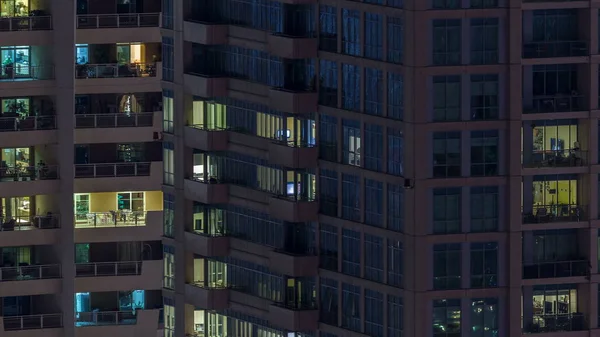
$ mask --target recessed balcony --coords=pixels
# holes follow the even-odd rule
[[[75,320],[75,337],[96,336],[129,337],[134,336],[156,336],[159,329],[159,316],[162,310],[156,309],[138,309],[134,311],[130,310],[122,311],[103,311],[81,312],[76,313]]]
[[[112,28],[125,28],[148,27],[159,27],[160,19],[160,13],[120,13],[118,14],[101,14],[77,15],[77,29],[89,29]]]
[[[224,204],[228,202],[229,196],[229,186],[215,181],[202,182],[197,180],[185,179],[184,184],[184,190],[187,199],[198,201],[205,204]]]
[[[138,289],[160,289],[162,286],[162,260],[146,260],[143,261],[105,262],[85,263],[80,263],[76,264],[75,273],[76,278],[75,283],[75,290],[78,292],[96,292]]]
[[[185,284],[185,292],[186,302],[207,310],[223,310],[228,308],[229,304],[229,289],[222,287],[206,287],[195,284]]]
[[[186,146],[206,151],[226,151],[228,147],[229,135],[227,130],[215,128],[213,129],[208,129],[201,125],[193,125],[184,127],[184,137]]]
[[[522,162],[523,168],[553,168],[578,167],[587,165],[588,152],[586,151],[571,149],[566,150],[548,150],[546,151],[542,150],[527,152],[523,152]]]
[[[19,195],[26,196],[41,194],[55,194],[58,190],[58,186],[59,170],[58,166],[52,165],[40,165],[36,166],[8,166],[0,167],[0,184],[1,188],[4,192],[4,196],[15,196],[16,190]]]
[[[93,14],[77,15],[77,43],[92,43],[96,44],[105,43],[128,43],[132,41],[141,42],[161,42],[160,29],[160,13],[115,13],[113,14]]]
[[[0,247],[9,247],[33,245],[52,245],[59,242],[59,237],[60,219],[58,214],[48,214],[46,215],[20,216],[0,218]]]
[[[569,332],[588,330],[587,325],[588,325],[584,313],[573,313],[571,314],[551,314],[541,315],[537,314],[532,318],[523,317],[522,333],[527,334],[552,333],[551,336],[555,335],[566,336],[582,336],[578,334],[569,334]],[[536,320],[533,322],[529,321]]]
[[[126,163],[81,164],[75,164],[76,191],[84,192],[105,192],[123,190],[136,191],[155,190],[159,189],[162,183],[162,162],[130,162]]]
[[[58,293],[61,293],[61,267],[58,263],[51,265],[36,265],[12,267],[4,267],[0,268],[0,296],[4,297],[18,294],[21,296],[29,296]]]
[[[269,305],[268,319],[272,324],[290,331],[309,331],[318,329],[319,321],[319,311],[316,309],[295,309],[289,308],[275,304]]]
[[[43,30],[52,30],[52,17],[48,15],[44,16],[34,16],[12,17],[4,17],[0,18],[0,32],[26,31]]]
[[[544,262],[523,265],[523,279],[535,279],[552,278],[575,277],[587,276],[589,273],[589,261],[582,259],[583,260],[566,261]]]
[[[109,64],[90,64],[76,65],[76,79],[100,79],[123,78],[133,78],[152,77],[156,77],[156,63],[142,63],[122,64],[113,63]]]
[[[213,235],[201,233],[195,231],[191,232],[186,230],[185,235],[185,239],[186,247],[195,254],[208,257],[223,256],[227,256],[229,253],[230,243],[230,239],[228,236],[220,235]]]
[[[133,241],[147,241],[159,239],[163,235],[162,220],[162,211],[146,211],[126,212],[114,211],[112,212],[89,213],[85,214],[86,220],[78,220],[75,224],[75,241],[88,243],[95,242],[105,242],[110,237],[110,241],[126,242]],[[84,215],[78,215],[81,219]]]
[[[6,316],[2,317],[0,331],[3,331],[2,335],[8,337],[37,337],[41,336],[48,337],[60,337],[64,336],[63,327],[62,313],[55,313],[53,314],[23,315],[21,316]]]
[[[49,63],[44,65],[17,65],[3,66],[0,72],[0,89],[3,93],[3,97],[22,96],[25,90],[30,96],[39,95],[45,95],[52,94],[48,88],[53,86],[55,77],[54,66]]]
[[[162,119],[162,111],[155,112],[135,113],[117,113],[95,114],[75,114],[75,142],[87,144],[108,143],[124,143],[145,142],[154,141],[154,134],[160,130],[158,121]]]

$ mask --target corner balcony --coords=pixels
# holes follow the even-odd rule
[[[184,179],[184,192],[187,199],[197,201],[206,204],[226,204],[229,199],[229,186],[226,184],[220,183],[216,181],[208,183],[190,179]]]
[[[297,114],[312,113],[318,110],[318,93],[315,91],[299,91],[276,88],[270,88],[268,98],[270,107],[276,110],[284,112]]]
[[[62,314],[60,313],[55,313],[53,314],[23,315],[24,316],[4,316],[0,321],[0,330],[3,337],[38,337],[42,336],[47,337],[64,337]]]
[[[312,277],[318,275],[319,258],[315,255],[297,255],[277,250],[269,251],[269,269],[280,274],[296,277]]]
[[[159,329],[159,317],[161,309],[149,309],[145,310],[139,309],[134,311],[104,311],[80,312],[75,314],[75,337],[88,337],[101,336],[122,337],[143,336],[156,337]]]
[[[223,310],[229,308],[229,289],[224,287],[206,287],[202,285],[194,284],[185,284],[185,293],[186,303],[192,304],[197,307],[207,310]]]
[[[20,45],[24,41],[28,41],[28,45],[45,45],[53,39],[52,27],[52,17],[43,11],[40,15],[28,16],[0,17],[0,35],[4,45],[10,46],[15,45]]]
[[[13,296],[17,294],[20,296],[29,296],[60,293],[62,290],[61,267],[58,263],[51,265],[37,265],[13,267],[4,267],[0,268],[0,297]]]
[[[271,197],[269,200],[269,214],[275,218],[290,222],[309,222],[318,220],[318,214],[319,206],[317,201],[296,200],[292,198],[278,197]]]
[[[201,125],[192,125],[184,127],[184,138],[186,146],[193,148],[211,152],[220,151],[226,151],[228,147],[229,137],[228,131],[224,129],[208,129]]]
[[[530,208],[532,212],[523,209],[522,213],[523,217],[523,224],[534,224],[557,223],[563,223],[584,221],[587,220],[587,207],[576,204],[562,204],[560,205],[535,205]]]
[[[162,260],[147,260],[143,261],[79,263],[75,265],[75,292],[124,291],[134,289],[158,289],[162,288],[163,269]]]
[[[75,228],[75,242],[79,243],[110,242],[150,241],[161,239],[163,232],[163,218],[162,211],[156,211],[121,213],[119,214],[116,212],[90,213],[86,214],[86,221],[82,222],[77,221],[74,226]]]
[[[305,144],[307,146],[294,146],[284,142],[270,142],[268,149],[269,163],[289,168],[314,168],[317,166],[318,158],[318,150],[316,146],[312,146]]]
[[[16,166],[0,167],[0,197],[8,197],[57,194],[59,190],[59,173],[58,166],[48,165],[41,165],[37,166]]]
[[[549,262],[543,262],[532,264],[523,265],[523,272],[522,279],[538,279],[553,278],[576,277],[586,276],[589,274],[590,264],[588,260],[582,259],[581,260]]]
[[[191,19],[186,19],[183,24],[184,40],[185,41],[206,45],[217,45],[228,44],[228,40],[229,26],[225,24],[218,24],[199,21]]]
[[[158,190],[162,184],[162,162],[142,162],[138,163],[129,162],[125,163],[87,164],[75,164],[75,188],[77,193],[124,191],[135,191]]]
[[[77,114],[74,116],[75,122],[75,142],[87,144],[102,143],[125,143],[146,142],[154,140],[154,133],[160,131],[160,127],[162,120],[162,111],[138,113],[118,113],[96,114]]]
[[[77,94],[94,94],[128,92],[135,86],[137,92],[152,92],[161,91],[161,76],[162,66],[161,62],[153,62],[155,63],[107,64],[83,64],[75,66],[75,74],[77,90]]]
[[[0,143],[7,148],[16,147],[33,146],[47,144],[56,143],[58,138],[57,131],[56,116],[36,116],[14,117],[0,117]]]
[[[295,309],[275,304],[269,305],[268,320],[273,324],[286,330],[293,331],[309,331],[318,329],[319,321],[319,313],[318,309]]]
[[[161,42],[160,27],[160,13],[122,13],[120,14],[97,14],[77,15],[77,43],[99,44],[120,43],[127,43],[132,41],[141,42]]]
[[[267,49],[270,54],[284,58],[291,59],[295,59],[316,58],[318,53],[318,39],[315,37],[303,37],[280,34],[269,34],[267,38]]]
[[[39,96],[54,95],[55,78],[54,65],[33,65],[27,66],[17,65],[19,66],[5,67],[0,72],[0,91],[2,91],[4,97]]]
[[[213,235],[196,232],[185,231],[185,244],[187,248],[195,254],[207,257],[217,257],[226,256],[229,254],[230,244],[230,239],[228,236],[220,235]]]
[[[13,247],[33,245],[52,245],[60,243],[60,217],[56,214],[46,214],[48,215],[7,218],[0,218],[0,247]]]

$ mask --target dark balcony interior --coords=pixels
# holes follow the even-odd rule
[[[145,143],[133,143],[123,144],[111,143],[89,144],[81,144],[75,145],[75,156],[74,161],[76,165],[92,164],[133,163],[161,161],[163,153],[161,142],[147,142]]]
[[[524,286],[522,291],[523,305],[522,309],[523,317],[522,328],[524,333],[551,333],[587,330],[589,325],[586,312],[587,306],[583,305],[579,306],[578,303],[586,303],[591,295],[583,283],[580,287],[574,284],[548,284],[546,285]]]
[[[81,114],[85,115],[90,114],[97,115],[95,114],[142,113],[160,111],[162,110],[162,93],[158,92],[147,92],[141,93],[116,94],[118,93],[103,94],[76,95],[75,102],[75,114]]]
[[[75,245],[75,263],[79,264],[102,263],[127,262],[134,262],[148,260],[162,260],[162,245],[161,241],[136,241],[134,242],[113,242],[91,243],[83,243]]]
[[[579,120],[575,119],[561,119],[557,120],[546,120],[524,121],[522,129],[522,164],[524,168],[543,168],[574,167],[588,165],[588,146],[587,141],[588,137],[587,132],[588,126],[587,122],[582,121],[583,125],[579,126]]]
[[[0,156],[0,181],[22,181],[39,180],[58,179],[58,148],[57,144],[48,144],[48,145],[17,148],[2,148]]]
[[[53,195],[36,195],[34,196],[10,197],[0,198],[0,220],[1,224],[0,231],[28,230],[37,229],[46,229],[59,228],[60,224],[60,218],[58,212],[58,205]]]
[[[315,199],[316,188],[315,177],[311,170],[298,169],[294,170],[274,166],[250,156],[230,153],[205,153],[191,148],[191,156],[186,157],[186,178],[206,183],[225,183],[237,185],[259,190],[278,196],[300,201],[311,201]]]
[[[43,130],[56,129],[56,112],[54,106],[54,102],[52,98],[48,96],[32,96],[30,97],[8,97],[0,99],[1,108],[0,125],[0,131],[20,131]]]
[[[145,13],[161,13],[161,0],[133,0],[129,1],[107,0],[77,0],[77,15],[109,14],[122,14]]]
[[[185,5],[190,9],[187,12],[186,20],[213,24],[227,24],[268,31],[275,34],[293,37],[310,37],[315,36],[314,5],[306,4],[288,4],[275,1],[265,1],[261,3],[244,2],[227,0],[215,0],[201,1],[187,0]]]
[[[523,66],[523,113],[547,113],[570,112],[584,111],[589,109],[589,82],[590,78],[589,67],[587,64],[555,64],[551,65],[545,65]]]
[[[523,58],[545,58],[562,57],[585,56],[589,55],[589,26],[585,24],[589,21],[589,13],[587,9],[548,9],[544,10],[523,11]]]
[[[60,298],[61,294],[45,294],[45,295],[1,297],[0,304],[1,311],[0,316],[4,316],[4,324],[5,330],[22,330],[16,328],[16,325],[22,323],[7,319],[16,316],[40,315],[55,314],[60,313]],[[47,327],[58,327],[62,326],[62,321],[61,317],[55,317],[52,320],[54,324],[47,324]],[[32,329],[41,328],[38,326],[30,326],[29,328],[25,327],[24,329]],[[10,329],[7,325],[7,322],[10,322]]]
[[[1,247],[0,252],[2,255],[2,259],[0,267],[4,268],[9,267],[22,267],[38,265],[47,265],[58,264],[60,260],[60,252],[54,247],[50,245],[39,245],[37,246],[7,247]]]
[[[587,230],[567,229],[553,229],[551,230],[525,231],[522,236],[523,251],[523,279],[535,279],[585,276],[589,275],[591,266],[589,260],[585,257],[590,255],[585,247],[584,242],[589,241]]]
[[[296,92],[311,91],[316,90],[316,79],[314,71],[314,59],[289,59],[273,56],[265,52],[237,47],[220,45],[215,46],[202,45],[188,42],[184,46],[186,73],[209,77],[229,77],[258,83],[272,87]],[[252,63],[252,67],[247,66]]]
[[[118,44],[78,44],[76,47],[76,78],[102,78],[125,77],[152,77],[156,76],[156,63],[161,60],[161,43],[120,43]]]
[[[579,176],[575,174],[555,174],[549,175],[523,176],[523,197],[522,201],[523,211],[523,224],[546,223],[576,222],[588,219],[589,215],[587,209],[589,202],[587,195],[589,182],[585,176]]]
[[[126,311],[133,312],[136,310],[153,309],[162,307],[162,298],[161,290],[132,290],[128,291],[118,291],[96,292],[76,293],[75,298],[76,314],[84,312],[91,312],[95,311],[102,312],[107,312]]]

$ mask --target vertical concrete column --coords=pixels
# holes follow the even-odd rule
[[[55,100],[58,122],[58,149],[60,187],[59,204],[59,210],[61,218],[60,253],[62,272],[62,293],[60,306],[63,316],[64,332],[63,336],[68,337],[74,336],[74,280],[75,276],[74,243],[74,217],[73,204],[74,182],[74,106],[75,84],[74,74],[75,56],[75,14],[75,0],[54,0],[52,4],[54,34],[53,55],[55,68],[54,72],[56,80],[56,95]]]

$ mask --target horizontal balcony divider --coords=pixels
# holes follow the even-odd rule
[[[0,74],[0,81],[12,81],[35,80],[50,80],[54,79],[55,69],[53,65],[31,65],[13,64],[11,65],[3,65]]]
[[[87,29],[110,28],[123,28],[146,27],[160,27],[160,13],[128,13],[126,14],[99,14],[77,15],[77,29]]]
[[[534,279],[553,278],[570,277],[585,276],[589,274],[590,265],[588,260],[575,260],[571,261],[562,261],[542,262],[530,264],[523,264],[523,279]]]
[[[36,116],[14,117],[0,117],[0,132],[23,131],[48,130],[56,129],[56,116],[50,115],[48,116]]]
[[[112,78],[123,78],[146,77],[156,77],[157,73],[157,67],[156,63],[141,63],[121,64],[113,63],[111,64],[79,64],[75,66],[75,77],[78,79],[89,79]]]
[[[130,162],[126,163],[88,164],[75,164],[75,178],[91,178],[116,177],[150,176],[151,162],[143,162],[135,163]]]
[[[46,215],[15,216],[0,217],[0,231],[28,230],[35,229],[53,229],[60,228],[60,218],[58,214],[48,212]]]
[[[104,325],[131,325],[136,324],[137,320],[136,312],[128,311],[103,311],[83,312],[79,312],[75,313],[75,322],[76,326]]]
[[[15,31],[24,31],[47,30],[52,30],[52,16],[33,16],[11,17],[4,17],[0,18],[0,32]]]
[[[4,330],[7,331],[30,330],[37,329],[58,328],[63,327],[63,320],[62,314],[58,313],[59,314],[42,314],[34,315],[12,316],[4,316],[3,318]]]
[[[81,129],[96,128],[110,128],[133,127],[149,127],[153,126],[154,113],[150,112],[144,113],[127,113],[93,114],[75,114],[75,128]]]
[[[528,208],[530,209],[523,208],[522,212],[524,224],[547,223],[568,222],[575,222],[587,220],[586,206],[575,204],[568,204],[570,205],[563,204],[559,205],[555,204],[553,205],[534,205]]]
[[[13,181],[22,181],[45,180],[55,180],[59,178],[59,173],[58,166],[54,165],[39,165],[35,166],[8,166],[0,167],[0,182]]]
[[[11,281],[31,280],[50,279],[61,278],[61,268],[60,264],[53,264],[49,265],[36,265],[12,267],[4,267],[0,268],[0,282]]]
[[[114,276],[124,276],[141,275],[142,261],[124,261],[122,262],[106,262],[84,263],[77,263],[75,270],[76,277],[91,277]]]
[[[119,211],[101,212],[76,214],[76,220],[75,228],[95,228],[118,227],[145,226],[146,224],[146,220],[147,212],[139,211],[129,211],[117,210]]]
[[[588,152],[577,149],[565,149],[561,150],[542,150],[522,151],[522,166],[525,168],[534,168],[557,167],[577,167],[587,165]]]

